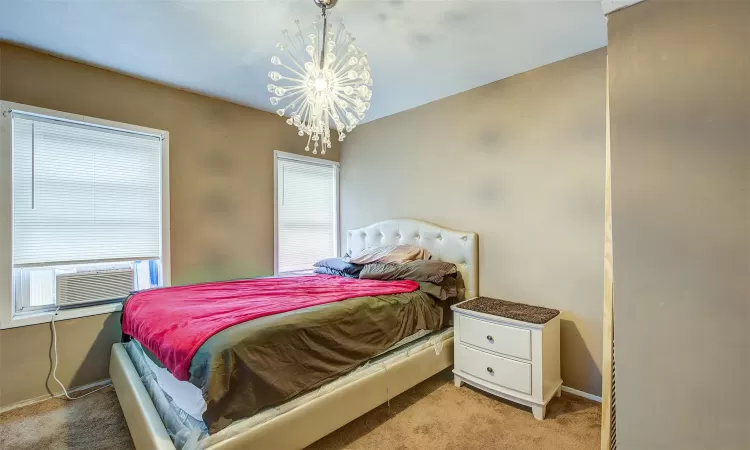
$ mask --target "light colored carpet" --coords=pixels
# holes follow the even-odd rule
[[[600,448],[600,428],[601,404],[563,393],[561,398],[553,398],[547,409],[547,417],[543,422],[534,419],[530,409],[506,401],[466,386],[455,388],[450,371],[444,371],[390,401],[390,407],[383,405],[311,445],[307,450],[354,449],[429,449],[433,450],[446,449],[519,450],[528,449],[583,450]]]
[[[548,408],[546,421],[536,421],[529,410],[467,387],[455,388],[450,372],[446,370],[392,400],[389,406],[383,405],[370,412],[310,446],[308,450],[369,449],[481,449],[486,450],[517,449],[572,449],[581,450],[598,448],[600,444],[600,404],[565,394],[559,399],[553,399]],[[71,402],[55,399],[0,414],[0,449],[132,449],[133,445],[114,391],[109,388],[86,398]]]
[[[111,386],[81,399],[72,401],[56,398],[0,414],[0,449],[27,450],[45,449],[58,450],[71,449],[104,450],[129,450],[134,448],[114,390]],[[76,392],[75,397],[86,392]]]

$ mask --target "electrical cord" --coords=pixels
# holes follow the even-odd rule
[[[55,324],[55,318],[60,310],[59,306],[55,311],[52,316],[51,322],[53,341],[54,361],[52,374],[53,378],[58,384],[62,389],[65,397],[69,400],[75,400],[80,399],[94,393],[109,387],[109,384],[96,389],[80,396],[76,397],[71,397],[64,386],[56,376],[56,372],[58,364],[57,338]]]

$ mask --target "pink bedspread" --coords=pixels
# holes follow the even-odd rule
[[[262,317],[357,297],[396,294],[415,291],[419,285],[413,281],[391,281],[365,280],[326,275],[279,278],[264,278],[208,283],[149,290],[134,294],[127,301],[123,309],[122,328],[124,333],[136,339],[154,354],[172,373],[178,380],[188,380],[191,360],[201,345],[218,332],[237,324]]]

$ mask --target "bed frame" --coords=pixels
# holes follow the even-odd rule
[[[453,364],[453,337],[443,341],[443,350],[438,353],[432,348],[426,348],[365,377],[314,399],[298,407],[251,428],[241,429],[241,422],[233,424],[223,431],[238,426],[237,433],[207,448],[213,450],[248,449],[300,449],[312,443]],[[426,248],[437,259],[455,264],[463,277],[465,288],[465,299],[478,295],[478,243],[476,233],[451,230],[429,223],[412,219],[396,219],[376,223],[366,227],[347,231],[346,253],[353,254],[367,248],[384,245],[409,244]],[[113,345],[110,363],[110,376],[132,437],[137,449],[175,449],[152,401],[122,344]]]

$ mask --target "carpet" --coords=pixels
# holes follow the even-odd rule
[[[78,400],[70,401],[63,398],[55,398],[0,414],[0,449],[26,450],[40,449],[63,450],[67,449],[108,450],[129,450],[134,448],[113,387],[112,386]],[[82,395],[86,392],[75,392],[74,396]]]
[[[535,421],[529,409],[510,403],[469,387],[455,388],[450,371],[444,371],[391,400],[390,406],[384,404],[311,445],[307,450],[372,449],[481,449],[485,450],[528,449],[582,450],[600,448],[600,404],[563,393],[562,398],[554,398],[547,408],[547,418],[543,421]],[[132,449],[133,445],[114,391],[111,387],[83,399],[72,402],[60,399],[54,399],[0,414],[0,448],[17,450],[36,449]]]

